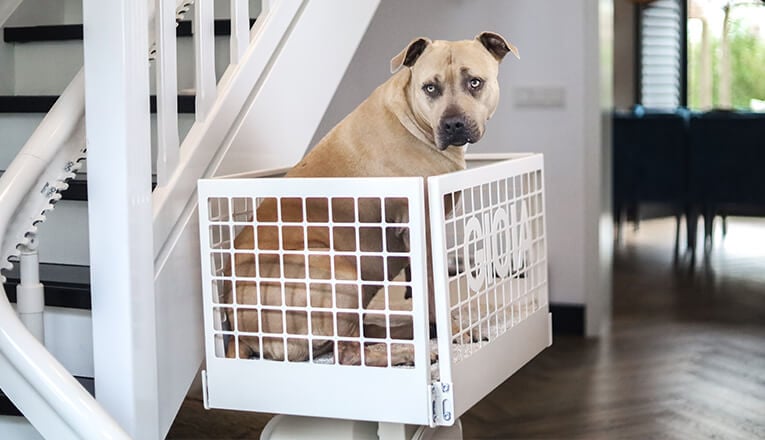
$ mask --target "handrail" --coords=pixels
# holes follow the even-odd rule
[[[125,432],[97,402],[21,323],[0,285],[0,342],[0,371],[0,386],[43,436],[51,438],[77,437],[92,439],[114,439],[129,438]],[[81,70],[67,88],[5,172],[0,178],[0,236],[4,237],[16,208],[23,200],[60,147],[67,141],[76,130],[84,110],[84,76]],[[25,411],[26,403],[33,400],[24,398],[24,392],[35,394],[36,411]],[[23,378],[23,384],[18,381],[19,377]]]

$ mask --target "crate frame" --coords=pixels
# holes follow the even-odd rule
[[[548,309],[546,230],[544,204],[543,158],[540,154],[475,155],[469,163],[485,164],[479,168],[430,177],[364,178],[281,179],[277,178],[221,178],[200,180],[198,186],[203,285],[205,349],[207,363],[202,375],[205,407],[324,417],[449,427],[467,410],[552,342],[551,319]],[[348,188],[353,188],[354,197],[394,197],[407,199],[409,208],[412,305],[415,353],[415,365],[410,368],[383,368],[289,362],[230,359],[216,355],[215,324],[215,305],[212,301],[212,272],[209,222],[210,216],[208,199],[219,197],[271,197],[278,185],[278,197],[349,197]],[[541,245],[544,258],[543,282],[538,288],[536,310],[464,359],[455,360],[452,349],[449,278],[446,249],[444,195],[473,184],[536,171],[540,175]],[[438,338],[438,380],[434,380],[427,357],[430,351],[428,334],[427,255],[425,231],[426,209],[430,217],[432,260],[437,332],[447,336]]]

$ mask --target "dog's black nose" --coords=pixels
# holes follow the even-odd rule
[[[462,116],[449,116],[442,119],[440,123],[439,132],[444,147],[449,145],[462,146],[468,142],[468,130],[465,118]]]
[[[460,116],[456,116],[444,118],[441,123],[442,130],[446,135],[451,137],[466,133],[465,132],[465,123],[464,119]]]

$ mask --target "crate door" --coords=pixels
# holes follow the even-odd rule
[[[453,418],[458,417],[537,354],[550,343],[544,209],[544,191],[541,154],[505,161],[456,173],[432,177],[428,181],[439,352],[439,377],[444,389],[453,390]]]
[[[204,284],[207,401],[210,407],[323,417],[428,424],[432,410],[429,393],[430,363],[427,311],[424,216],[424,181],[420,178],[368,179],[272,179],[210,179],[199,183],[200,227]],[[407,350],[413,353],[413,362],[397,364],[396,357]],[[408,236],[409,249],[401,248],[399,237]],[[411,263],[411,279],[405,279],[403,268]],[[406,287],[412,288],[412,299],[403,301]],[[399,331],[408,328],[408,336],[391,330],[396,324]]]

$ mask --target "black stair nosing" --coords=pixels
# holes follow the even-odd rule
[[[19,409],[12,403],[9,397],[7,397],[0,389],[0,415],[5,416],[16,416],[23,417],[23,415]],[[77,381],[93,396],[95,396],[95,378],[79,376],[74,376]]]
[[[84,310],[91,310],[91,293],[89,284],[68,282],[40,280],[44,287],[45,305],[48,306]],[[4,287],[9,302],[16,303],[17,295],[16,289],[19,283],[18,278],[7,278]]]
[[[4,95],[0,97],[0,113],[47,113],[52,107],[59,97],[55,95]],[[178,114],[191,114],[195,113],[195,95],[178,95]],[[155,95],[151,95],[149,98],[151,113],[157,113],[157,99]]]
[[[76,179],[72,179],[67,182],[68,188],[61,192],[61,200],[74,201],[87,201],[88,197],[87,180]]]
[[[20,43],[39,42],[83,40],[83,24],[60,24],[58,25],[20,26],[8,26],[4,28],[3,40],[7,43]],[[230,19],[216,19],[214,22],[214,34],[217,36],[223,36],[230,35],[231,31]],[[192,22],[188,20],[182,20],[177,22],[176,33],[176,37],[189,37],[193,35],[192,30]],[[256,19],[250,19],[250,26],[255,23]]]
[[[74,201],[88,201],[88,193],[87,180],[81,179],[75,179],[67,181],[68,188],[61,192],[62,197],[61,200]],[[152,181],[152,191],[156,188],[157,184],[156,181]]]
[[[68,188],[61,192],[61,200],[88,202],[88,191],[87,180],[83,179],[72,179],[67,182]],[[153,178],[152,185],[152,191],[156,188],[157,184]]]

